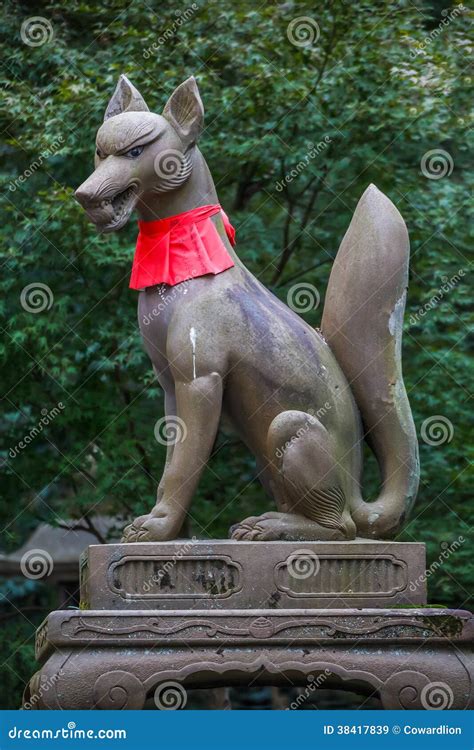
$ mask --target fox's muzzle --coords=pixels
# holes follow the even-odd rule
[[[103,167],[99,167],[75,192],[75,198],[85,210],[89,218],[101,232],[114,231],[121,228],[127,221],[137,202],[139,191],[137,181],[132,181],[122,186],[118,181],[111,176],[105,175]]]

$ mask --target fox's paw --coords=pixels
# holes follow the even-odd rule
[[[156,542],[169,541],[175,538],[174,528],[171,522],[165,518],[157,518],[150,515],[145,517],[141,517],[135,521],[124,530],[124,535],[122,541],[127,543],[136,542]],[[138,520],[141,525],[136,525]]]
[[[151,518],[151,514],[147,514],[136,518],[132,523],[127,525],[124,529],[122,533],[122,537],[121,542],[126,543],[134,541],[138,541],[135,537],[142,527],[143,523]]]
[[[324,527],[313,521],[301,515],[289,513],[268,512],[262,515],[248,518],[230,529],[231,538],[240,541],[341,541],[355,538],[355,526],[349,518],[351,526],[346,529]]]
[[[284,530],[282,526],[282,518],[286,515],[278,512],[270,512],[257,516],[249,517],[238,524],[231,527],[229,534],[232,539],[243,541],[268,541],[280,539]]]

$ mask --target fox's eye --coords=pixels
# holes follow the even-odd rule
[[[143,151],[144,147],[142,146],[138,146],[131,149],[124,154],[125,156],[133,158],[138,158],[136,157],[140,156]]]

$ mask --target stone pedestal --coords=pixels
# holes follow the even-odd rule
[[[425,549],[423,544],[377,542],[365,540],[350,542],[254,542],[178,540],[161,544],[141,543],[90,546],[81,562],[81,592],[84,608],[91,609],[255,609],[350,608],[426,604],[425,565]]]
[[[466,708],[473,705],[473,664],[474,620],[468,612],[426,607],[424,545],[365,541],[330,543],[200,541],[180,540],[168,543],[91,546],[81,562],[81,610],[53,612],[37,631],[37,657],[43,666],[32,679],[24,697],[28,707],[47,709],[138,709],[152,696],[161,708],[184,706],[187,687],[218,687],[234,685],[300,686],[300,700],[323,686],[379,695],[385,708]]]

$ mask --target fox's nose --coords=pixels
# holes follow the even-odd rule
[[[91,195],[88,189],[84,186],[84,182],[75,192],[74,195],[75,199],[85,208],[91,203]]]

